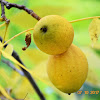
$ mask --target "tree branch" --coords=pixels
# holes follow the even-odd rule
[[[9,24],[10,20],[6,18],[5,14],[4,3],[3,4],[2,0],[0,0],[1,6],[1,18],[3,18],[2,22],[3,21],[6,21],[6,24]]]
[[[1,10],[2,14],[1,12],[1,17],[5,18],[3,17],[5,17],[5,13],[4,4],[5,3],[1,2]]]
[[[2,60],[2,62],[6,64],[15,71],[17,72],[22,76],[24,76],[24,73],[20,70],[15,67],[11,62],[6,60]]]
[[[15,3],[10,3],[4,0],[1,0],[1,4],[2,2],[6,7],[7,9],[11,9],[13,7],[18,8],[18,9],[26,11],[26,12],[36,19],[38,20],[42,19],[34,12],[32,12],[34,11],[27,8],[23,5],[13,4]]]
[[[24,74],[30,82],[33,87],[40,98],[41,100],[45,100],[45,98],[38,87],[31,75],[31,74],[21,67],[19,66],[23,72]],[[23,62],[21,60],[19,56],[16,51],[13,50],[12,56],[20,63],[25,66]],[[2,43],[2,38],[0,36],[0,40]],[[7,44],[3,47],[6,48],[6,46],[9,44]]]

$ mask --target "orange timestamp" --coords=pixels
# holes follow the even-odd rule
[[[77,91],[77,94],[82,94],[84,92],[84,94],[99,94],[99,91],[98,90],[96,91]]]

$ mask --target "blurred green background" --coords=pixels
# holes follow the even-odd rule
[[[23,34],[16,38],[9,43],[13,45],[15,51],[17,51],[17,52],[28,69],[32,70],[41,80],[39,80],[33,75],[33,76],[42,92],[47,100],[100,100],[100,49],[100,43],[98,40],[98,45],[94,46],[94,48],[91,47],[91,42],[88,30],[89,25],[92,20],[84,20],[86,21],[75,22],[77,23],[72,23],[74,30],[75,35],[73,43],[79,47],[80,47],[87,57],[89,65],[89,71],[88,76],[86,81],[80,90],[83,93],[79,94],[77,92],[70,95],[63,93],[58,90],[51,84],[49,80],[46,72],[46,68],[45,64],[48,58],[48,55],[38,50],[36,46],[33,41],[33,37],[32,36],[32,41],[30,46],[26,51],[22,51],[22,47],[26,46],[25,45],[25,34]],[[7,1],[18,4],[23,5],[24,5],[28,8],[33,10],[36,14],[42,17],[49,15],[59,15],[65,18],[69,21],[82,18],[96,16],[100,16],[100,0],[49,0],[7,0]],[[12,97],[23,99],[28,92],[28,94],[26,98],[26,100],[39,100],[39,98],[35,92],[32,88],[30,84],[27,80],[27,79],[21,76],[16,72],[15,72],[5,64],[2,62],[0,62],[0,84],[6,89],[10,88],[12,90],[11,95]],[[5,9],[6,15],[7,18],[10,19],[10,23],[7,34],[6,40],[10,39],[12,37],[20,32],[29,28],[33,28],[34,26],[37,22],[38,21],[30,16],[30,15],[23,11],[15,8],[13,8],[9,10]],[[3,36],[4,31],[5,27],[1,28],[0,29],[0,36],[4,37]],[[99,91],[98,94],[90,94],[91,91]],[[85,94],[85,91],[89,91],[89,94]],[[2,59],[6,59],[4,58],[2,57]]]

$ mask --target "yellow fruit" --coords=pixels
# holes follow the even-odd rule
[[[48,54],[54,55],[56,54],[60,54],[66,51],[71,44],[73,40],[74,35],[74,31],[72,25],[64,18],[60,16],[56,15],[49,15],[45,17],[43,17],[43,18],[39,20],[39,22],[35,25],[33,35],[34,40],[38,48],[42,51]]]
[[[58,55],[52,55],[50,56],[48,61],[47,68],[48,75],[51,81],[55,86],[57,88],[62,91],[66,93],[70,93],[68,94],[75,92],[79,90],[85,81],[87,77],[88,69],[88,63],[86,58],[83,52],[76,46],[72,44],[67,51],[62,54]]]

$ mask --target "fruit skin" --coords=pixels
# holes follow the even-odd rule
[[[51,81],[54,85],[57,88],[63,92],[68,93],[72,93],[78,91],[81,87],[85,81],[87,77],[88,71],[88,63],[86,58],[83,52],[76,46],[72,44],[67,51],[62,54],[58,55],[51,55],[49,58],[47,66],[47,72],[49,77]]]
[[[34,41],[38,48],[42,51],[48,54],[53,55],[60,54],[66,51],[71,44],[73,40],[74,35],[74,31],[72,25],[64,18],[60,16],[56,15],[49,15],[47,16],[46,16],[40,19],[35,26],[34,29],[33,35]]]

